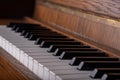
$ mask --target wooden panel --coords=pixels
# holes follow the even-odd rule
[[[79,16],[74,14],[72,14],[68,12],[61,11],[57,9],[53,8],[49,8],[49,7],[45,5],[41,5],[37,4],[36,7],[36,11],[37,9],[36,14],[38,14],[34,16],[34,18],[40,21],[44,21],[45,25],[46,23],[48,24],[64,30],[64,29],[68,31],[74,35],[76,35],[90,40],[99,43],[97,44],[102,44],[102,45],[110,47],[115,49],[120,50],[120,44],[117,43],[120,43],[120,39],[119,41],[120,35],[119,36],[120,32],[120,28],[112,26],[113,25],[107,24],[103,21],[99,21],[88,18],[83,16]],[[96,19],[95,17],[94,19]]]
[[[58,18],[58,11],[51,9],[51,17],[49,21],[49,24],[56,24],[56,22]]]
[[[100,44],[106,45],[110,47],[112,47],[116,49],[120,50],[120,47],[119,49],[120,45],[117,43],[120,43],[119,38],[120,38],[119,33],[120,35],[120,29],[119,28],[108,25],[93,21],[85,19],[86,18],[80,18],[80,22],[78,23],[80,23],[78,27],[77,28],[77,32],[76,30],[77,33],[82,35],[82,36],[87,38],[88,39],[96,42]]]
[[[119,16],[120,12],[120,1],[118,0],[100,0],[102,1],[96,0],[50,0],[48,1],[52,2],[66,6],[75,7],[73,8],[78,8],[87,12],[88,13],[89,12],[90,13],[91,12],[104,15],[111,17],[112,16],[113,17],[120,18],[120,14]]]
[[[69,16],[69,13],[68,15],[64,13],[60,12],[58,13],[57,22],[55,22],[59,25],[64,27],[65,29],[68,25],[68,21],[69,23],[68,17],[70,17],[72,16]]]
[[[76,32],[77,30],[77,29],[79,22],[79,17],[77,16],[71,15],[71,17],[68,17],[70,21],[69,20],[68,27],[67,26],[68,30],[70,28],[72,32]]]

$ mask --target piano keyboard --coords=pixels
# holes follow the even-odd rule
[[[0,26],[0,46],[4,49],[15,58],[28,68],[39,77],[43,80],[120,80],[120,75],[119,77],[120,71],[120,62],[118,58],[113,57],[109,57],[106,53],[92,47],[88,45],[85,45],[82,43],[69,38],[68,37],[58,33],[46,28],[39,25],[34,24],[18,23],[10,23],[7,27],[5,26]]]

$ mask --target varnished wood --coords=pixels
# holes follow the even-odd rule
[[[40,80],[37,76],[30,71],[24,66],[14,58],[2,49],[0,47],[0,80]]]
[[[35,19],[43,23],[44,24],[45,24],[56,27],[57,29],[61,29],[61,31],[64,31],[70,33],[70,35],[73,35],[77,37],[78,38],[82,37],[82,39],[85,38],[87,40],[89,40],[102,45],[106,47],[113,48],[112,50],[114,49],[119,51],[120,49],[120,45],[117,43],[120,43],[120,39],[119,41],[120,35],[119,37],[120,31],[119,26],[120,22],[116,22],[115,20],[104,18],[106,19],[101,19],[101,17],[93,17],[87,16],[87,14],[82,15],[82,13],[79,15],[75,14],[76,13],[72,10],[68,11],[70,10],[64,8],[64,5],[62,8],[58,9],[59,8],[53,8],[56,6],[52,6],[48,7],[49,5],[44,4],[40,5],[41,4],[36,4],[34,16]],[[50,16],[47,18],[45,17]],[[72,14],[73,12],[74,14]],[[115,24],[112,24],[113,23]]]
[[[92,14],[95,14],[107,16],[119,19],[120,17],[119,12],[120,14],[120,9],[119,11],[120,6],[119,5],[120,1],[118,0],[113,0],[115,1],[111,0],[107,1],[109,0],[106,1],[106,0],[101,1],[95,0],[90,1],[92,0],[49,0],[49,2],[51,2],[62,5],[70,7],[76,8],[84,12]]]

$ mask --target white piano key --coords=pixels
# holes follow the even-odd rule
[[[64,75],[67,74],[90,74],[92,72],[90,71],[80,71],[76,69],[67,69],[65,70],[54,70],[54,73],[59,74],[57,75],[64,74]]]
[[[19,48],[16,48],[16,59],[19,60],[20,60],[20,52]]]
[[[33,58],[36,59],[40,58],[38,59],[57,59],[59,58],[54,56],[48,55],[44,56],[38,55],[29,55]]]
[[[17,60],[16,56],[17,56],[16,52],[17,54],[17,49],[15,45],[14,48],[14,56]]]
[[[50,56],[50,54],[48,54],[36,52],[32,51],[34,52],[29,51],[31,52],[28,51],[24,52],[30,56],[34,55],[37,56],[37,55],[40,56]]]
[[[43,80],[49,80],[49,72],[50,72],[48,68],[46,67],[44,67],[44,73],[43,77],[44,75]]]
[[[2,41],[3,37],[1,36],[1,42],[0,43],[2,48],[3,40]]]
[[[13,47],[12,49],[12,45],[9,41],[9,52],[12,56],[13,52],[12,54],[13,50],[12,52]]]
[[[5,48],[7,52],[8,50],[8,42],[5,38]]]
[[[35,60],[34,59],[33,66],[33,71],[37,76],[38,74],[38,73],[39,69],[38,71],[39,63]]]
[[[3,37],[1,35],[1,39],[0,44],[2,48],[3,45]]]
[[[68,65],[67,67],[64,65],[60,66],[58,65],[56,66],[51,66],[52,68],[51,69],[48,67],[44,67],[44,76],[50,77],[48,78],[51,80],[56,80],[56,74],[53,72],[56,70],[65,70],[63,71],[74,69],[69,67],[72,67]],[[56,68],[55,69],[55,67],[56,67]],[[59,67],[59,68],[58,69],[58,67]],[[67,68],[64,68],[65,67]],[[69,74],[69,73],[68,72],[68,74]],[[64,79],[63,78],[63,80],[64,80]]]
[[[44,80],[49,80],[50,79],[50,70],[49,67],[44,67]],[[41,64],[43,64],[44,66],[49,65],[49,66],[57,66],[57,67],[61,65],[63,65],[64,66],[64,63],[61,64],[61,62],[57,63],[57,62],[51,62],[51,63],[48,62],[47,64],[46,63],[43,63],[41,62]],[[54,64],[53,64],[54,63]],[[57,64],[56,63],[57,63]],[[53,77],[52,77],[53,78]]]
[[[33,44],[32,46],[34,47],[19,47],[20,49],[27,50],[31,49],[34,50],[46,52],[47,49],[46,48],[42,48],[41,50],[41,48],[36,46],[35,48]],[[24,45],[23,44],[23,46],[24,46]],[[30,46],[30,45],[29,44],[29,46]]]
[[[49,78],[52,80],[52,79],[56,79],[56,73],[55,75],[54,71],[59,70],[67,70],[76,69],[76,67],[74,67],[67,65],[55,65],[57,66],[53,65],[55,66],[48,65],[50,66],[45,67],[49,69],[49,71],[45,73],[49,74]],[[60,79],[61,80],[60,78],[58,79],[57,80],[59,80]]]
[[[28,66],[28,60],[29,56],[26,54],[24,54],[24,59],[23,63],[27,68]]]
[[[48,65],[45,67],[48,67],[51,71],[54,70],[65,70],[69,69],[67,70],[72,69],[76,69],[78,67],[76,66],[72,66],[66,65],[62,65],[54,66]]]
[[[16,48],[16,46],[12,45],[12,54],[16,59],[15,55],[17,54],[15,54]]]
[[[0,46],[2,46],[2,37],[0,35]]]
[[[55,78],[57,77],[55,76],[66,75],[71,75],[78,74],[76,75],[80,74],[79,75],[83,74],[81,75],[85,74],[83,75],[89,75],[91,71],[79,71],[75,69],[74,70],[68,69],[63,70],[65,69],[61,70],[56,70],[52,71],[54,72],[50,71],[50,78]],[[53,79],[51,79],[51,80],[52,80]],[[64,79],[63,78],[63,80],[64,80]]]
[[[6,51],[9,52],[9,43],[6,39]]]
[[[47,63],[56,62],[60,62],[62,60],[56,59],[42,59],[36,58],[34,59],[40,63]]]
[[[29,56],[28,60],[29,58],[28,64],[28,68],[32,71],[33,70],[33,66],[34,62],[32,57]]]
[[[64,65],[68,65],[69,61],[60,61],[62,62],[58,62],[46,63],[42,62],[44,63],[41,62],[41,64],[43,64],[45,66],[57,66]]]
[[[3,40],[2,42],[2,46],[5,50],[5,38],[1,39]]]
[[[39,45],[35,45],[35,43],[29,44],[26,43],[24,46],[24,44],[16,43],[16,46],[20,47],[18,48],[23,48],[21,47],[26,48],[32,48],[37,47],[35,48],[40,48]],[[22,41],[22,43],[23,43],[23,42]]]
[[[50,71],[49,78],[51,80],[56,80],[56,74],[54,72]]]
[[[10,31],[10,29],[5,28],[1,28],[0,31],[0,35],[4,36],[2,37],[0,37],[0,45],[10,52],[11,56],[12,55],[27,67],[43,80],[80,80],[78,79],[83,80],[92,80],[92,79],[88,77],[90,76],[83,75],[85,76],[81,75],[79,77],[79,74],[84,74],[81,72],[80,73],[76,71],[76,66],[74,67],[68,65],[69,61],[70,60],[63,61],[58,59],[58,57],[51,56],[53,55],[47,52],[47,48],[39,48],[39,45],[34,45],[34,42],[36,41],[29,41],[26,39],[22,37],[24,36],[20,36],[19,37],[20,33],[15,33],[14,31]],[[83,73],[86,74],[87,74],[89,73]],[[75,75],[76,73],[78,75]],[[5,42],[3,41],[6,40]],[[74,72],[75,74],[73,74]],[[85,78],[83,77],[85,77],[87,78]],[[96,78],[95,80],[97,80]],[[8,47],[9,46],[11,47]]]
[[[6,51],[6,40],[7,39],[3,38],[3,47]]]
[[[44,79],[44,66],[43,65],[39,63],[38,66],[38,76],[42,79]]]
[[[65,80],[76,79],[74,80],[78,79],[82,80],[83,79],[90,79],[89,75],[87,74],[71,74],[67,75],[58,75],[64,80]]]
[[[20,62],[23,63],[24,61],[24,56],[25,54],[21,49],[20,54]]]
[[[63,79],[58,76],[57,75],[55,79],[57,80],[61,80]]]
[[[2,41],[3,39],[2,44],[2,46],[5,50],[5,39],[3,37]]]

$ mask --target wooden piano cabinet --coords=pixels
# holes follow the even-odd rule
[[[96,15],[92,15],[77,11],[72,9],[66,8],[63,6],[55,5],[55,6],[51,3],[47,2],[49,3],[36,3],[35,8],[34,16],[33,18],[39,22],[43,23],[44,24],[48,25],[52,28],[57,29],[65,33],[70,34],[70,36],[73,36],[77,38],[86,41],[84,40],[89,40],[87,41],[93,43],[97,43],[96,45],[97,47],[99,43],[101,45],[105,48],[107,47],[111,49],[109,50],[120,50],[120,39],[119,41],[120,35],[120,29],[119,27],[120,23],[115,19],[108,18],[104,17],[101,17]],[[55,0],[58,1],[63,1],[61,0]]]
[[[92,0],[49,0],[50,2],[62,5],[75,8],[79,9],[86,12],[87,13],[97,13],[97,14],[111,17],[120,18],[120,14],[119,16],[120,10],[119,11],[120,6],[119,5],[120,1],[118,0],[112,1],[114,0],[108,0],[110,1],[106,0],[102,1],[94,0],[90,1]]]

